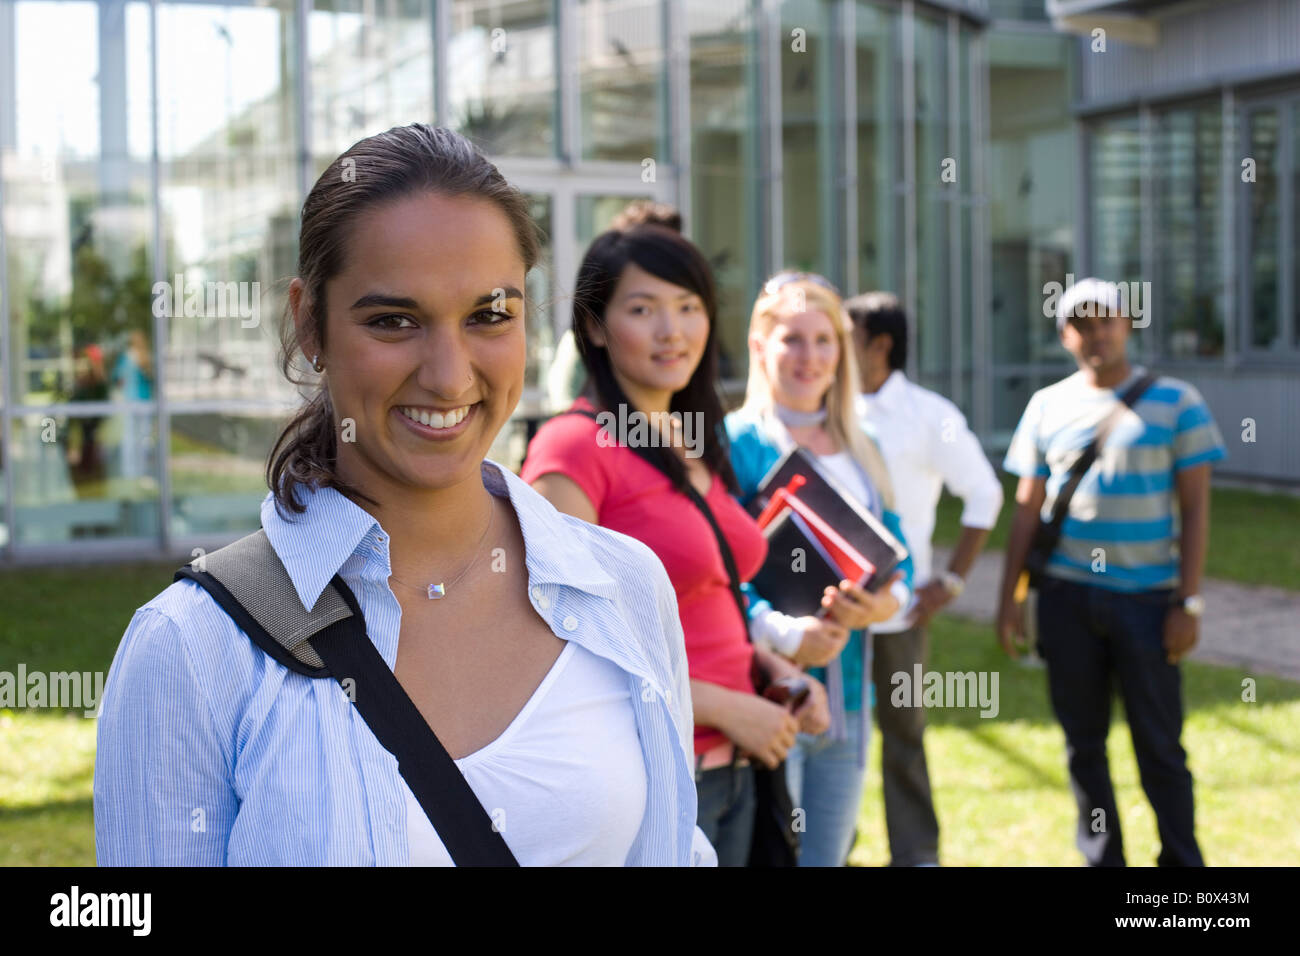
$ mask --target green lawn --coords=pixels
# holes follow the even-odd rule
[[[1296,540],[1295,529],[1300,526],[1300,496],[1260,493],[1242,490],[1213,488],[1211,494],[1211,521],[1210,540],[1205,576],[1252,585],[1265,585],[1300,590],[1300,545]],[[935,545],[951,546],[956,544],[963,504],[945,491],[939,503],[934,538]],[[1014,507],[1016,477],[1003,475],[1005,501],[997,523],[991,533],[987,548],[1003,549]]]
[[[926,748],[940,829],[941,861],[949,865],[1079,865],[1083,858],[1074,845],[1075,811],[1068,780],[1063,734],[1051,713],[1044,672],[1009,661],[995,646],[991,627],[945,617],[932,628],[931,671],[998,671],[1000,711],[996,718],[980,719],[978,709],[929,710]],[[1300,822],[1295,813],[1295,795],[1300,789],[1300,683],[1192,662],[1183,665],[1186,721],[1182,740],[1194,775],[1198,841],[1208,865],[1294,865],[1300,858]],[[1130,736],[1117,701],[1108,749],[1129,865],[1153,865],[1159,851],[1155,819],[1140,786]],[[889,859],[881,796],[879,734],[873,728],[866,791],[852,863],[883,866]],[[1257,681],[1254,703],[1242,702],[1242,679],[1249,676]]]
[[[998,671],[1000,714],[981,720],[976,710],[931,710],[927,747],[941,828],[943,862],[956,865],[1075,865],[1081,860],[1073,845],[1073,806],[1066,777],[1063,738],[1048,709],[1043,673],[1007,661],[994,647],[990,628],[944,618],[933,628],[931,670]],[[1189,662],[1184,669],[1188,719],[1184,739],[1196,779],[1198,833],[1209,864],[1293,864],[1300,859],[1300,821],[1294,813],[1294,795],[1300,788],[1300,684],[1259,676],[1255,703],[1241,702],[1242,671]],[[91,801],[96,722],[81,716],[32,711],[0,711],[0,864],[90,865],[94,860]],[[0,572],[0,670],[15,671],[20,660],[31,670],[106,670],[133,611],[170,583],[175,566],[169,563]],[[1127,729],[1118,710],[1110,751],[1129,860],[1135,864],[1152,864],[1157,852],[1154,820],[1139,787]],[[853,863],[872,865],[887,862],[879,778],[879,737],[873,732],[871,766]]]

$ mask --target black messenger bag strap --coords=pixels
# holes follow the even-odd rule
[[[519,866],[494,822],[446,750],[364,631],[359,608],[353,616],[334,623],[310,639],[311,645],[346,692],[382,746],[397,758],[400,772],[457,866]],[[355,599],[337,574],[331,582],[354,605]]]
[[[187,578],[202,586],[260,649],[290,669],[313,678],[335,678],[378,740],[398,761],[398,769],[457,866],[518,866],[517,860],[461,772],[398,681],[366,633],[363,615],[353,592],[336,573],[312,611],[305,611],[263,530],[203,558],[204,570],[189,564],[176,571],[174,580]]]
[[[1041,574],[1058,543],[1071,500],[1083,477],[1096,460],[1102,446],[1124,410],[1131,409],[1156,380],[1157,376],[1147,371],[1121,395],[1117,404],[1098,425],[1093,439],[1071,466],[1064,485],[1054,501],[1050,519],[1038,525],[1026,562],[1026,568],[1033,577]]]

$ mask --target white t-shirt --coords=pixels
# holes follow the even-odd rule
[[[861,505],[874,513],[879,514],[879,504],[872,488],[866,481],[859,466],[846,450],[832,454],[817,456],[817,462],[854,496]]]
[[[623,866],[645,814],[648,782],[625,674],[610,662],[570,641],[527,703],[499,738],[455,763],[494,822],[519,863],[524,866]],[[453,862],[421,806],[403,780],[406,799],[410,866],[451,866]]]

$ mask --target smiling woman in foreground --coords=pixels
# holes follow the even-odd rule
[[[355,595],[370,639],[522,865],[681,865],[713,861],[712,850],[695,829],[691,706],[681,627],[668,575],[647,547],[629,538],[562,514],[510,472],[483,457],[520,399],[525,372],[525,275],[538,259],[538,237],[524,198],[467,140],[447,130],[417,124],[362,139],[325,170],[303,205],[298,275],[290,285],[281,359],[286,376],[301,353],[321,376],[313,396],[272,449],[261,523],[304,608],[313,609],[336,573]],[[136,612],[117,651],[106,687],[94,780],[96,847],[100,865],[390,865],[451,863],[451,856],[397,766],[338,683],[293,671],[259,649],[200,585],[181,579]]]

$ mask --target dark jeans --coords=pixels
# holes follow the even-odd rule
[[[1052,707],[1065,732],[1070,775],[1079,813],[1077,844],[1090,865],[1124,866],[1122,835],[1106,755],[1113,686],[1117,683],[1130,729],[1143,788],[1154,811],[1162,844],[1158,865],[1204,865],[1194,834],[1193,782],[1180,741],[1182,725],[1181,676],[1178,666],[1168,664],[1163,644],[1163,626],[1173,593],[1169,590],[1123,593],[1045,576],[1038,594],[1039,653],[1046,663]]]
[[[753,836],[757,803],[753,768],[747,765],[723,767],[697,773],[696,780],[698,803],[697,824],[717,852],[719,866],[745,867],[748,863]]]
[[[925,712],[923,707],[895,707],[890,700],[896,686],[890,682],[892,675],[902,671],[912,676],[915,664],[925,665],[928,636],[924,629],[916,627],[902,632],[872,635],[873,652],[872,673],[876,694],[876,716],[882,742],[882,778],[886,824],[892,866],[909,866],[938,863],[938,825],[934,809],[923,742]]]

